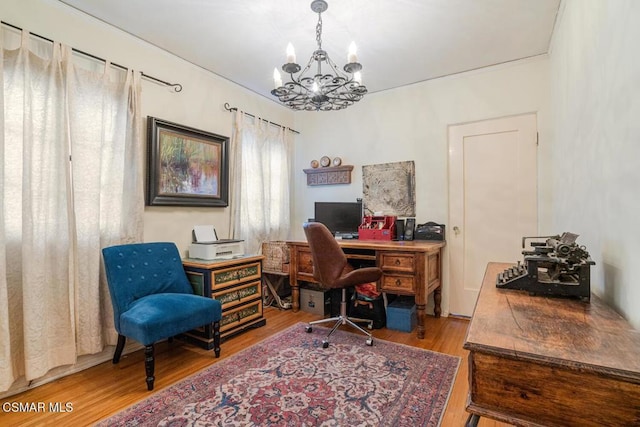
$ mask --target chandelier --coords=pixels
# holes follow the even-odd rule
[[[296,63],[296,57],[293,47],[290,42],[287,47],[287,62],[282,66],[282,70],[289,75],[291,80],[283,84],[282,78],[276,67],[274,71],[274,82],[275,88],[270,92],[275,96],[285,105],[295,110],[309,110],[326,111],[343,109],[360,100],[367,93],[367,89],[362,83],[361,73],[362,65],[357,62],[356,48],[355,43],[351,43],[348,55],[348,62],[343,68],[344,72],[339,70],[326,51],[322,49],[322,20],[321,13],[327,10],[328,6],[327,2],[323,0],[314,0],[311,4],[311,11],[318,13],[318,22],[316,26],[316,36],[317,46],[305,68],[300,72],[301,66]],[[323,62],[328,73],[324,75],[322,68]]]

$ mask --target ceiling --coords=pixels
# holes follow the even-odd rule
[[[560,0],[327,0],[329,7],[323,14],[322,46],[340,69],[346,63],[348,46],[354,40],[358,47],[358,60],[363,66],[363,82],[370,92],[377,92],[435,78],[544,54],[548,51]],[[315,29],[318,15],[310,10],[311,0],[59,0],[66,4],[127,32],[196,65],[271,99],[270,91],[273,87],[273,69],[282,65],[286,60],[285,48],[290,41],[296,49],[297,61],[303,68],[316,48]]]

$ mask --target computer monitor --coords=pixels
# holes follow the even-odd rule
[[[357,235],[358,229],[361,224],[363,216],[362,211],[362,202],[315,202],[315,221],[322,223],[335,235],[343,235],[348,234]]]

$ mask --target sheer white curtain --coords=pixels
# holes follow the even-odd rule
[[[8,389],[16,379],[23,377],[28,381],[39,378],[55,367],[75,363],[77,356],[101,351],[113,336],[111,306],[100,269],[100,248],[115,242],[141,240],[143,207],[142,160],[140,141],[139,74],[128,72],[113,73],[107,64],[98,74],[78,67],[69,47],[58,44],[37,42],[24,31],[16,45],[8,39],[15,35],[1,29],[0,71],[3,82],[0,103],[3,112],[0,119],[0,391]]]
[[[143,184],[143,154],[141,142],[140,73],[120,72],[114,77],[107,62],[103,73],[96,74],[74,66],[69,77],[69,85],[72,89],[69,104],[72,163],[72,181],[75,221],[76,264],[75,297],[78,355],[100,352],[105,344],[115,344],[117,336],[113,327],[113,315],[110,298],[105,280],[100,281],[101,248],[115,244],[142,241],[144,201]]]
[[[263,120],[251,118],[238,110],[234,116],[234,128],[231,144],[231,162],[233,167],[231,204],[233,208],[231,232],[234,237],[244,239],[246,253],[257,253],[265,241],[286,239],[290,228],[290,167],[292,155],[292,135],[286,128],[275,126]]]

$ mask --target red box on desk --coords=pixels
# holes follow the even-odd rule
[[[365,216],[362,223],[359,228],[358,233],[358,239],[367,240],[394,240],[396,233],[396,216]]]

